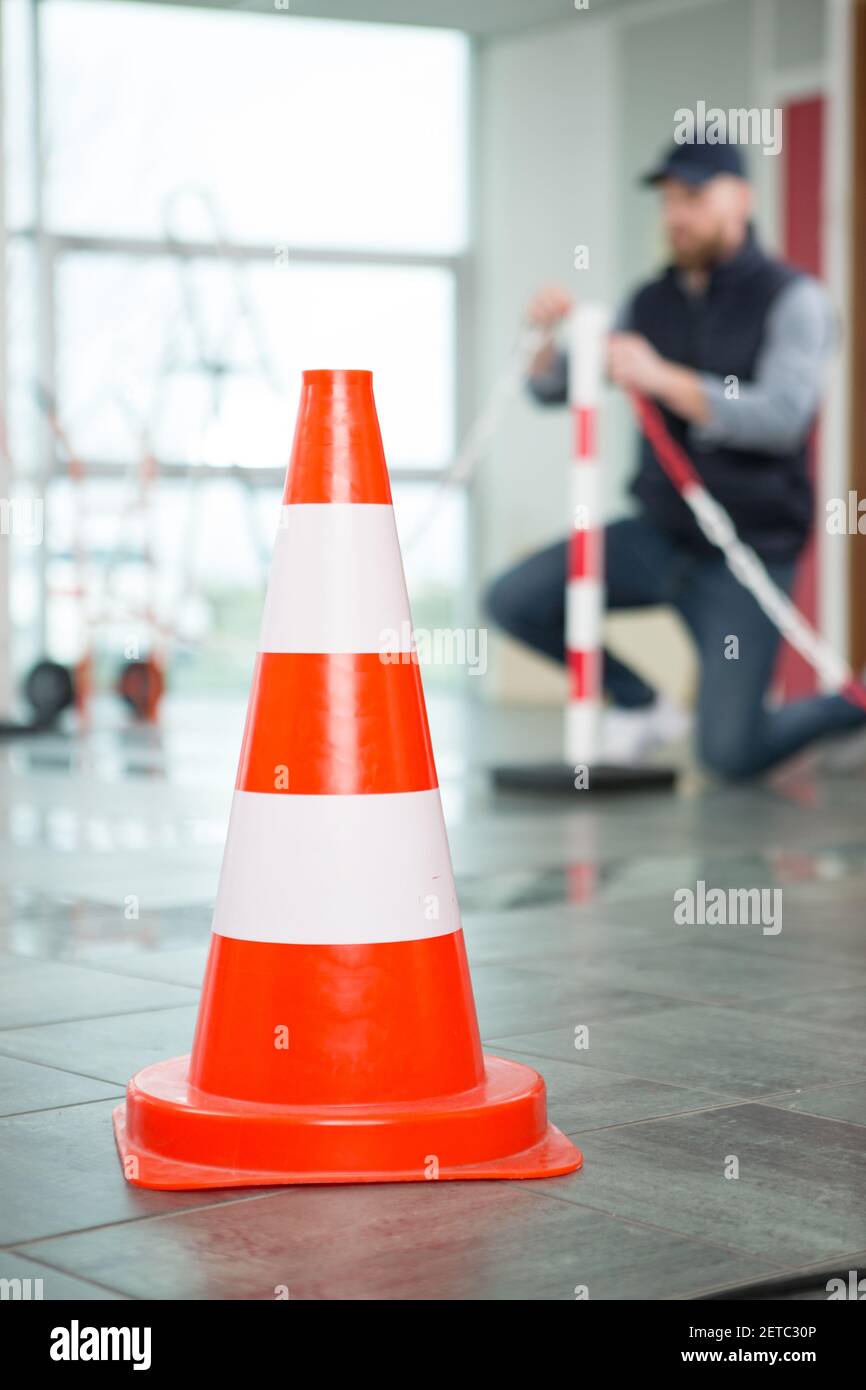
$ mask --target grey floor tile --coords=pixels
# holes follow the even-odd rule
[[[684,871],[680,861],[671,861],[676,870],[670,873],[666,890],[643,891],[641,898],[610,902],[600,893],[582,902],[547,902],[533,907],[464,912],[464,928],[480,959],[495,960],[507,956],[526,958],[551,954],[585,957],[603,956],[606,949],[690,945],[716,949],[753,950],[773,962],[790,959],[794,970],[801,956],[814,963],[815,951],[837,934],[845,933],[851,950],[837,962],[832,955],[822,963],[836,967],[835,977],[844,966],[866,971],[866,940],[862,931],[864,888],[858,908],[851,900],[833,907],[833,886],[828,886],[824,915],[801,911],[792,895],[799,886],[784,888],[782,930],[775,936],[765,935],[759,926],[682,926],[674,922],[674,892],[683,887],[694,887],[695,876]],[[734,885],[747,886],[751,881],[736,875]]]
[[[132,952],[125,955],[111,957],[99,962],[99,968],[108,970],[116,974],[133,976],[137,978],[183,985],[197,989],[201,986],[208,957],[210,932],[202,944],[174,949],[158,949]]]
[[[574,1025],[593,1019],[609,1018],[678,1007],[678,1002],[621,988],[611,979],[605,984],[584,980],[576,970],[569,979],[565,970],[559,978],[554,973],[524,966],[496,966],[474,967],[472,974],[479,1024],[483,1038],[520,1030],[532,1030],[546,1023],[557,1022]]]
[[[831,1279],[837,1281],[841,1278],[844,1290],[843,1301],[851,1299],[851,1289],[859,1284],[861,1298],[866,1285],[861,1283],[866,1269],[866,1251],[845,1254],[836,1260],[822,1260],[793,1267],[782,1276],[774,1275],[760,1279],[752,1284],[723,1287],[712,1292],[722,1294],[736,1291],[739,1297],[747,1301],[761,1300],[779,1302],[778,1284],[782,1282],[788,1285],[784,1296],[785,1302],[806,1301],[827,1302],[832,1294],[839,1298],[840,1293],[838,1282],[830,1283]],[[791,1285],[803,1285],[795,1290]]]
[[[192,1005],[94,1019],[0,1032],[0,1053],[57,1067],[124,1086],[132,1075],[151,1063],[190,1052],[198,1006]]]
[[[685,1006],[589,1024],[589,1048],[575,1053],[573,1031],[565,1025],[531,1034],[489,1034],[486,1040],[492,1051],[498,1043],[531,1055],[558,1057],[582,1066],[602,1068],[665,1083],[702,1088],[741,1098],[752,1098],[811,1085],[855,1079],[866,1074],[866,1057],[856,1036],[802,1024],[797,1020],[704,1005]]]
[[[765,1009],[785,1008],[785,998],[808,993],[816,998],[815,1020],[845,1025],[841,1016],[833,1019],[835,991],[851,991],[848,1013],[857,1023],[866,1023],[866,1006],[857,1007],[866,996],[866,957],[856,969],[849,960],[817,960],[785,936],[763,937],[758,929],[726,929],[671,926],[670,901],[647,900],[638,912],[623,913],[622,907],[591,906],[579,909],[552,907],[469,918],[464,927],[471,967],[489,964],[514,965],[568,979],[631,990],[645,990],[659,996]],[[828,1004],[822,1010],[819,996],[826,994]]]
[[[746,855],[734,852],[718,856],[699,851],[688,854],[623,855],[593,860],[589,865],[578,860],[553,868],[509,868],[477,877],[469,876],[458,880],[458,892],[464,911],[501,913],[553,903],[585,903],[589,887],[593,901],[608,907],[629,901],[665,895],[669,906],[673,889],[703,879],[709,887],[773,887],[784,883],[786,892],[793,890],[782,869],[777,867],[770,856]]]
[[[0,974],[0,1030],[120,1013],[126,1010],[138,1010],[186,1003],[195,997],[193,991],[178,985],[136,979],[64,963],[4,957]]]
[[[456,882],[458,897],[464,917],[469,912],[495,912],[501,919],[501,914],[511,910],[567,901],[569,896],[566,872],[559,869],[510,868],[496,874],[477,876],[458,876]]]
[[[525,1191],[525,1184],[445,1183],[298,1189],[228,1207],[42,1242],[29,1247],[33,1254],[84,1278],[98,1274],[132,1297],[272,1300],[279,1285],[287,1287],[291,1298],[326,1300],[574,1300],[576,1285],[587,1285],[590,1298],[643,1298],[650,1287],[660,1299],[771,1272],[770,1263],[615,1219],[608,1215]]]
[[[778,1016],[801,1020],[808,1025],[815,1025],[829,1029],[839,1029],[849,1034],[857,1034],[866,1041],[866,987],[860,986],[853,988],[842,988],[803,993],[787,994],[781,997],[764,997],[754,1002],[754,1007]]]
[[[7,1056],[0,1056],[0,1116],[77,1104],[122,1095],[122,1087],[110,1085],[98,1080]]]
[[[123,1300],[125,1296],[58,1270],[11,1250],[0,1251],[0,1279],[22,1281],[17,1297],[36,1301],[40,1300],[111,1301]]]
[[[758,1105],[741,1105],[596,1132],[583,1143],[584,1172],[562,1180],[566,1198],[626,1218],[642,1220],[787,1265],[844,1257],[862,1248],[866,1234],[866,1210],[862,1199],[866,1184],[866,1131],[857,1126]],[[739,1161],[739,1178],[724,1177],[732,1156]]]
[[[540,907],[516,909],[508,912],[462,914],[470,965],[522,963],[556,973],[561,961],[569,961],[577,968],[623,954],[636,947],[651,947],[680,944],[683,930],[673,925],[669,918],[660,922],[656,913],[644,912],[637,921],[621,924],[610,909],[602,905],[546,904]]]
[[[866,1080],[859,1082],[801,1090],[786,1096],[777,1096],[767,1103],[780,1108],[866,1126]]]
[[[5,914],[0,906],[0,950],[9,955],[90,965],[95,963],[109,969],[113,963],[138,954],[174,950],[190,946],[208,945],[213,904],[185,905],[160,911],[141,908],[138,920],[127,921],[117,907],[86,901],[63,901],[50,912],[42,902],[38,909],[7,905]]]
[[[866,939],[863,928],[866,885],[858,881],[856,886],[831,882],[820,885],[820,892],[815,892],[816,885],[788,884],[783,887],[782,912],[782,930],[776,937],[765,937],[761,932],[706,928],[712,935],[712,943],[722,949],[732,948],[776,959],[781,955],[788,959],[798,959],[861,971],[866,967]]]
[[[726,1099],[713,1092],[661,1084],[643,1079],[576,1065],[572,1063],[520,1053],[496,1046],[495,1055],[515,1059],[532,1067],[543,1075],[547,1089],[549,1117],[554,1124],[579,1140],[581,1134],[592,1130],[727,1103]]]
[[[768,948],[763,954],[724,949],[690,935],[714,929],[683,927],[679,944],[649,947],[612,945],[605,955],[588,953],[585,959],[539,960],[536,968],[550,971],[562,980],[598,981],[624,989],[643,990],[656,994],[710,1003],[738,1005],[796,994],[866,985],[866,970],[855,971],[848,966],[822,964],[812,960],[794,959]],[[730,930],[754,931],[754,927]]]
[[[107,1101],[0,1119],[0,1149],[4,1156],[4,1200],[0,1214],[0,1245],[18,1245],[46,1236],[128,1221],[138,1217],[170,1212],[218,1202],[243,1200],[243,1189],[206,1193],[152,1192],[130,1186],[123,1177],[114,1141],[111,1117],[115,1102]],[[95,1271],[87,1277],[114,1288],[104,1271]],[[121,1224],[118,1234],[127,1228]]]

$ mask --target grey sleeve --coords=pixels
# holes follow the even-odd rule
[[[555,355],[547,372],[527,377],[527,386],[531,395],[541,404],[562,404],[567,402],[569,385],[568,374],[568,357],[564,351],[558,350]],[[628,330],[631,319],[632,301],[628,300],[619,310],[612,325],[612,331],[620,332]]]
[[[765,338],[757,360],[754,381],[736,384],[725,378],[703,373],[702,382],[712,415],[705,425],[691,425],[690,437],[697,448],[719,445],[782,453],[796,446],[805,436],[818,409],[826,381],[830,359],[839,337],[838,326],[825,288],[815,279],[800,277],[782,291],[768,313]]]

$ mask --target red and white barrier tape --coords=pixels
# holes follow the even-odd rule
[[[688,455],[672,437],[657,406],[633,392],[630,399],[639,427],[651,445],[656,458],[666,475],[688,506],[705,538],[721,551],[730,570],[742,585],[751,593],[762,610],[788,642],[814,669],[830,689],[852,703],[866,710],[866,686],[856,677],[847,663],[834,652],[787,595],[774,582],[757,553],[741,541],[729,514],[707,491]]]

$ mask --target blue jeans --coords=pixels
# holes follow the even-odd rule
[[[686,623],[698,648],[700,680],[697,710],[698,752],[706,767],[732,779],[761,773],[820,737],[866,725],[865,712],[838,696],[820,695],[795,701],[774,710],[765,709],[764,699],[780,644],[780,636],[754,600],[728,570],[721,556],[698,554],[641,516],[614,522],[605,532],[605,573],[608,609],[633,609],[664,604],[675,607]],[[564,540],[542,551],[500,576],[487,593],[489,614],[506,632],[556,661],[563,662],[567,544]],[[636,708],[650,704],[656,696],[641,678],[617,658],[604,653],[604,687],[617,706]],[[789,593],[794,578],[795,560],[784,560],[766,565],[776,584]],[[731,636],[739,640],[736,660],[725,654],[732,649]]]

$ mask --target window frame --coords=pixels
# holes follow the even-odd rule
[[[28,242],[36,249],[37,359],[40,381],[52,400],[57,396],[56,326],[57,322],[57,268],[67,253],[161,259],[176,263],[187,257],[216,260],[229,256],[240,266],[274,262],[276,246],[229,242],[222,245],[171,237],[128,237],[54,232],[46,223],[43,202],[43,81],[41,0],[22,0],[28,7],[30,28],[32,104],[31,157],[35,166],[33,224],[13,229],[0,227],[0,249],[16,241]],[[455,311],[453,354],[450,366],[454,417],[453,455],[438,467],[420,467],[388,461],[392,481],[400,486],[438,482],[449,473],[468,425],[472,390],[474,327],[469,310],[474,274],[473,255],[476,221],[473,172],[476,131],[476,44],[465,35],[468,49],[465,153],[466,242],[460,251],[449,253],[352,247],[320,248],[282,242],[279,249],[291,265],[379,266],[441,269],[453,277]],[[48,423],[40,419],[33,481],[41,497],[53,479],[67,476],[68,468]],[[47,547],[42,545],[35,559],[39,569],[36,645],[42,651],[46,636],[46,607]],[[128,476],[129,461],[101,461],[92,465],[93,478]],[[244,469],[252,487],[273,487],[280,470],[270,467]],[[168,478],[188,476],[200,466],[160,458],[160,472]],[[6,408],[6,385],[0,360],[0,408]],[[469,499],[471,493],[466,480],[458,483]],[[5,283],[5,254],[0,274]],[[0,307],[5,303],[0,285]]]

